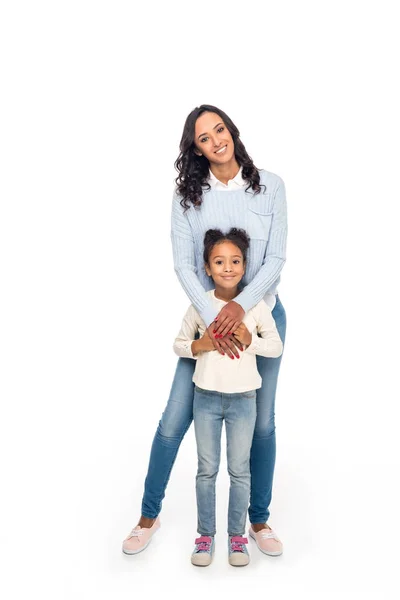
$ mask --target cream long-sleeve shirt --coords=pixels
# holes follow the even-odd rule
[[[202,352],[194,356],[191,349],[192,343],[197,332],[202,337],[206,329],[206,325],[192,304],[189,308],[184,317],[180,331],[174,343],[174,352],[181,357],[192,358],[196,360],[196,365],[193,380],[199,388],[226,393],[238,393],[261,388],[262,381],[257,369],[256,360],[256,354],[266,357],[278,357],[282,354],[283,346],[269,307],[263,299],[246,313],[243,320],[252,337],[251,344],[242,351],[238,351],[239,359],[232,360],[226,355],[222,355],[217,351]],[[218,313],[227,302],[215,298],[214,289],[207,292]]]

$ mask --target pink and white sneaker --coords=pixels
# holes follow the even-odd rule
[[[228,538],[228,561],[231,566],[244,566],[248,565],[250,561],[250,557],[246,546],[248,543],[248,539],[241,536],[232,536]]]
[[[160,525],[160,521],[158,517],[157,518],[153,525],[149,528],[144,528],[137,526],[134,528],[124,541],[122,547],[123,553],[131,555],[136,554],[146,549],[150,542],[154,533],[159,529]]]
[[[254,539],[260,551],[270,556],[277,556],[281,555],[283,551],[283,547],[282,543],[277,536],[275,532],[271,529],[266,528],[256,533],[250,526],[249,531],[249,536]]]
[[[191,563],[196,566],[208,566],[211,564],[214,552],[215,545],[214,542],[214,537],[208,536],[201,536],[195,540],[195,547],[192,553],[191,558]]]

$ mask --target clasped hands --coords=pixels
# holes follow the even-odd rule
[[[223,355],[227,354],[232,359],[239,358],[239,350],[243,352],[243,345],[248,346],[251,342],[251,335],[247,328],[242,321],[245,312],[241,306],[234,301],[229,301],[221,310],[214,321],[210,325],[200,339],[193,343],[192,350],[194,355],[200,351],[209,351],[216,350]]]

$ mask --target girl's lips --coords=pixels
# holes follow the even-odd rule
[[[222,148],[215,152],[217,154],[221,154],[225,152],[227,147],[227,145],[223,146]]]

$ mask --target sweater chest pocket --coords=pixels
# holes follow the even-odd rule
[[[247,232],[251,239],[256,239],[266,241],[268,241],[272,220],[272,213],[268,213],[252,208],[248,208],[248,225]]]

